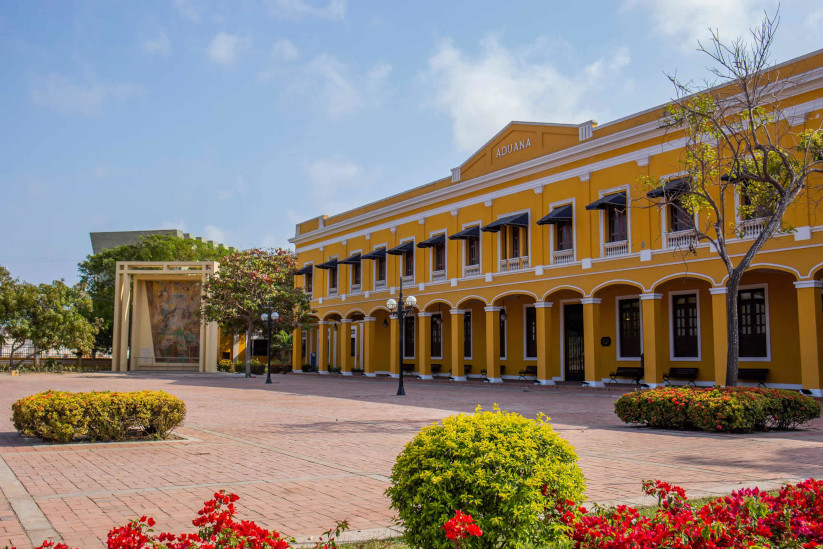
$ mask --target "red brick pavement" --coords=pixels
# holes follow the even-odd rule
[[[15,377],[0,374],[0,409],[8,411],[16,398],[51,388],[66,390],[114,390],[163,389],[185,400],[189,413],[177,441],[97,444],[47,445],[19,438],[6,414],[0,415],[0,468],[4,461],[24,495],[3,483],[0,498],[0,543],[27,547],[47,536],[58,536],[71,546],[100,547],[109,529],[144,514],[153,516],[164,531],[191,531],[190,519],[215,490],[227,489],[240,495],[241,516],[296,537],[316,535],[344,517],[365,536],[379,535],[392,525],[393,514],[383,493],[396,455],[421,427],[455,413],[494,405],[532,417],[539,411],[548,414],[558,432],[576,447],[588,484],[587,499],[600,502],[639,502],[641,480],[658,477],[684,486],[693,495],[725,493],[741,485],[773,486],[784,481],[823,476],[823,420],[797,432],[742,435],[720,435],[650,430],[622,425],[613,413],[612,403],[620,391],[543,388],[523,383],[489,384],[409,381],[405,398],[395,396],[395,380],[293,374],[275,377],[280,383],[266,386],[262,379],[211,375],[147,376],[107,374],[66,375],[32,374]]]

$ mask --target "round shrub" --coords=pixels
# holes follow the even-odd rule
[[[694,428],[709,432],[713,431],[726,432],[748,432],[758,430],[765,430],[767,417],[766,412],[767,397],[758,393],[729,391],[716,388],[696,392],[687,413],[689,422]]]
[[[621,420],[627,423],[643,423],[654,428],[683,429],[688,427],[687,411],[694,397],[694,392],[688,387],[667,387],[648,391],[637,391],[623,395],[615,403],[615,412]]]
[[[581,501],[584,489],[584,479],[576,463],[577,457],[571,445],[554,432],[546,416],[540,414],[535,421],[495,407],[493,411],[482,411],[479,407],[474,415],[462,414],[445,418],[443,422],[423,428],[398,456],[391,475],[392,485],[386,492],[406,529],[405,536],[413,547],[450,548],[441,526],[459,510],[472,516],[484,534],[472,542],[479,547],[528,547],[551,541],[559,532],[557,524],[551,520],[557,501]]]
[[[54,391],[47,391],[18,400],[12,406],[14,427],[23,435],[37,437],[50,442],[67,443],[74,440],[119,441],[136,438],[166,439],[170,431],[182,423],[186,412],[185,403],[180,399],[162,391],[141,391],[124,393],[110,392],[99,392],[77,393]]]

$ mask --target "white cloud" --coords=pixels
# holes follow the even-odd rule
[[[449,41],[443,42],[429,59],[428,80],[434,91],[433,105],[451,115],[455,143],[458,149],[465,151],[474,150],[512,120],[543,121],[561,123],[578,123],[594,117],[594,109],[590,107],[599,103],[593,96],[613,88],[620,72],[631,61],[627,48],[619,48],[610,56],[601,58],[579,70],[578,74],[565,74],[559,70],[548,56],[555,50],[545,47],[549,40],[540,37],[535,43],[510,50],[501,44],[495,36],[490,35],[481,40],[481,53],[472,57],[457,48]]]
[[[207,50],[208,55],[211,61],[217,64],[225,66],[230,66],[234,64],[242,54],[251,48],[251,41],[250,37],[230,34],[223,32],[219,32],[212,40]]]
[[[64,114],[73,114],[96,115],[102,113],[106,104],[112,101],[122,100],[141,93],[143,89],[136,85],[127,83],[109,83],[98,79],[94,74],[90,73],[81,78],[73,78],[57,73],[52,73],[37,78],[30,92],[30,98],[35,104],[47,107]]]
[[[216,243],[225,244],[227,235],[225,231],[216,226],[212,225],[207,225],[204,229],[204,233],[203,235],[206,240],[211,240]]]
[[[290,40],[284,38],[276,41],[272,47],[271,56],[272,58],[285,61],[292,61],[297,59],[299,55],[299,52],[297,48]]]
[[[167,220],[160,223],[159,229],[176,229],[181,231],[186,232],[186,224],[184,220],[180,219],[174,220]]]
[[[323,18],[333,20],[344,20],[346,12],[346,0],[265,0],[270,13],[276,17],[294,19],[301,18],[306,16]]]
[[[168,37],[164,31],[160,31],[157,36],[148,40],[144,41],[142,47],[144,52],[148,54],[156,54],[167,58],[172,52],[171,44]]]
[[[806,18],[804,23],[804,27],[808,30],[814,32],[818,32],[823,31],[823,8],[809,14]]]
[[[322,53],[307,64],[302,75],[295,76],[294,83],[300,98],[307,97],[313,98],[328,115],[335,118],[356,112],[368,103],[376,103],[385,97],[385,85],[392,68],[389,64],[382,62],[370,67],[363,73],[352,69],[332,55]]]
[[[321,159],[306,164],[304,168],[309,184],[310,202],[315,212],[322,212],[328,214],[340,213],[359,205],[373,201],[376,195],[376,185],[380,176],[380,171],[376,169],[368,171],[361,166],[345,158],[337,156],[329,158]],[[303,220],[307,218],[290,211],[293,220]]]
[[[232,184],[227,186],[222,187],[218,190],[216,195],[219,200],[229,200],[239,196],[245,196],[248,191],[248,187],[245,182],[245,180],[242,176],[238,176]]]
[[[718,31],[722,40],[727,42],[742,36],[749,37],[748,30],[760,22],[765,13],[774,14],[780,1],[776,0],[624,0],[623,9],[638,9],[646,13],[651,20],[650,31],[666,37],[678,43],[683,50],[695,50],[698,46],[698,39],[705,44],[710,37],[709,29]]]
[[[176,9],[181,16],[186,19],[190,21],[195,22],[199,21],[200,16],[193,3],[189,0],[174,0],[173,3]]]

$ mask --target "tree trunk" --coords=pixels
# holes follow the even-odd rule
[[[251,374],[251,365],[252,341],[252,337],[253,323],[250,321],[248,324],[246,332],[246,341],[245,364],[245,377],[248,378],[252,377]]]
[[[727,354],[726,375],[725,386],[736,387],[738,383],[739,352],[738,297],[738,291],[742,273],[736,269],[731,272],[726,285],[727,293],[726,298],[727,316]]]

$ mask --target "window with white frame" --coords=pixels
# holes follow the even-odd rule
[[[697,291],[671,294],[671,347],[673,359],[696,359],[700,357],[699,324],[699,308]]]
[[[536,308],[533,306],[527,306],[524,310],[524,334],[525,338],[524,353],[524,358],[529,359],[537,359],[537,337],[536,314]]]
[[[431,318],[431,331],[430,335],[431,347],[431,358],[441,359],[443,355],[443,328],[442,315],[438,314],[434,314]]]
[[[739,357],[744,358],[767,358],[769,354],[769,336],[768,315],[766,287],[751,287],[738,290],[738,322],[739,344]]]
[[[415,358],[415,329],[416,325],[414,316],[410,315],[404,318],[403,335],[402,333],[404,345],[403,353],[404,358],[412,359]]]
[[[640,299],[636,297],[630,298],[622,298],[617,300],[618,318],[618,358],[636,359],[640,357],[642,353],[641,330],[642,332],[640,306]]]

